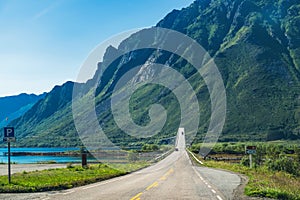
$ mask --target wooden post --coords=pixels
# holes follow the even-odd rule
[[[85,148],[83,146],[81,149],[82,166],[83,168],[86,167],[87,167],[87,152]]]

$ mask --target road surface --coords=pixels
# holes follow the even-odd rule
[[[121,199],[128,200],[151,199],[155,200],[162,199],[189,199],[193,200],[206,199],[214,199],[218,200],[233,199],[235,189],[240,185],[241,181],[240,177],[235,174],[223,171],[207,168],[193,166],[189,158],[185,149],[185,142],[184,135],[178,133],[178,140],[177,145],[178,151],[175,151],[166,158],[152,166],[131,174],[101,182],[85,186],[63,191],[33,194],[1,194],[0,199],[8,199],[21,200],[25,199],[54,200],[98,200]]]

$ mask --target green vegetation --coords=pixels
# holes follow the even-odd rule
[[[230,159],[226,162],[222,161],[215,161],[214,158],[231,157],[238,156],[245,153],[245,145],[250,145],[245,143],[219,143],[213,148],[211,152],[206,158],[204,165],[208,167],[221,168],[247,175],[249,177],[249,181],[245,189],[245,194],[251,196],[266,197],[278,199],[300,199],[299,189],[300,187],[300,164],[299,160],[300,156],[300,145],[296,142],[287,142],[277,141],[279,142],[259,143],[251,143],[249,144],[257,146],[256,154],[253,155],[253,163],[254,165],[252,169],[249,168],[249,156],[245,155],[240,159],[240,163],[233,163]],[[191,146],[191,151],[197,154],[201,145],[199,144],[195,144]]]
[[[249,169],[249,167],[244,166],[237,164],[232,164],[221,161],[220,162],[212,161],[205,161],[204,164],[205,166],[229,170],[235,172],[247,175],[249,177],[249,181],[245,189],[245,194],[249,196],[265,197],[279,199],[300,199],[300,195],[299,191],[300,185],[300,177],[296,177],[284,172],[278,172],[271,171],[266,168],[259,168]]]
[[[158,151],[160,149],[158,145],[154,144],[144,144],[142,148],[142,151],[146,152],[148,151],[152,152],[150,151]]]
[[[67,189],[109,179],[114,177],[123,175],[127,173],[144,167],[148,165],[147,163],[143,162],[137,162],[135,163],[114,165],[115,168],[108,167],[107,165],[101,164],[90,165],[86,168],[82,168],[81,166],[75,166],[71,164],[67,164],[67,168],[61,169],[52,169],[40,171],[30,172],[25,172],[14,174],[12,176],[12,183],[8,185],[7,176],[0,176],[0,193],[32,192],[36,192]]]

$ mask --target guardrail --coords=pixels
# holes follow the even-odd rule
[[[192,155],[195,160],[202,165],[205,164],[197,158],[192,152],[187,149],[186,149],[190,154],[191,155]]]

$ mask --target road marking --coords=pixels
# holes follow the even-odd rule
[[[131,198],[130,200],[140,200],[140,196],[144,193],[143,192],[151,190],[153,188],[158,186],[159,185],[159,181],[156,181],[150,185],[142,192]],[[167,179],[167,177],[171,175],[174,171],[173,167],[172,169],[171,167],[163,176],[158,179],[161,181],[163,181]]]
[[[122,178],[116,178],[116,179],[103,182],[89,186],[81,188],[83,189],[81,190],[85,190],[96,187],[110,183],[121,180],[125,177],[120,177]]]
[[[168,176],[175,171],[174,170],[173,168],[172,168],[164,175]]]
[[[96,185],[89,186],[82,188],[82,190],[86,190],[92,188],[97,187],[101,185],[104,185],[102,184],[94,184]]]
[[[73,190],[63,193],[63,195],[67,195],[75,192],[76,191]]]
[[[146,188],[146,191],[150,190],[150,189],[158,186],[159,184],[156,180],[155,182]]]
[[[162,181],[167,179],[168,176],[174,172],[174,170],[172,167],[169,171],[168,169],[168,173],[167,171],[159,180],[163,180]]]
[[[144,193],[141,193],[143,192],[139,193],[130,199],[131,200],[139,200],[141,195]]]
[[[203,181],[202,182],[206,184],[208,188],[212,188],[213,187],[209,185],[202,177],[194,167],[193,168],[198,177],[201,177],[199,178]],[[215,196],[219,199],[217,200],[224,200],[218,195]],[[217,194],[217,192],[213,189],[210,190],[215,194]]]
[[[48,197],[43,199],[41,200],[49,200],[51,198]]]

